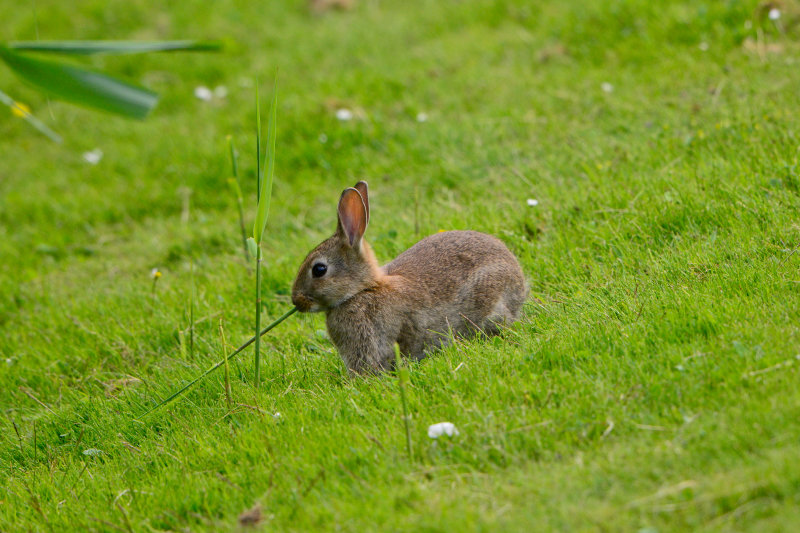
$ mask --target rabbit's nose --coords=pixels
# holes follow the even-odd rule
[[[292,294],[292,301],[299,311],[306,312],[310,310],[313,304],[313,300],[301,294]]]

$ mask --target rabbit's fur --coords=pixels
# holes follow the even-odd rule
[[[292,302],[303,312],[326,311],[328,331],[350,372],[376,372],[392,368],[394,361],[394,344],[398,343],[402,355],[420,360],[430,351],[447,343],[451,338],[481,331],[487,334],[498,333],[500,324],[509,324],[518,319],[527,291],[522,271],[516,258],[501,241],[492,236],[474,231],[451,231],[434,234],[418,242],[387,265],[380,267],[370,247],[363,238],[369,219],[368,185],[362,181],[342,192],[338,208],[339,220],[335,234],[309,253],[300,268],[292,290]]]

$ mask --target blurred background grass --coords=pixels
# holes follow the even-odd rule
[[[259,503],[272,528],[301,529],[546,529],[791,529],[798,521],[796,345],[798,208],[798,3],[699,2],[356,1],[351,9],[312,13],[305,2],[36,2],[28,5],[0,2],[0,24],[7,39],[227,39],[225,53],[92,58],[86,62],[159,91],[163,99],[146,122],[134,122],[49,101],[0,68],[0,86],[66,138],[62,146],[52,143],[5,110],[0,110],[0,302],[0,455],[5,465],[0,529],[94,528],[235,529],[239,512]],[[421,457],[407,463],[394,378],[348,382],[319,316],[289,321],[270,339],[264,391],[251,393],[249,356],[234,367],[234,396],[246,406],[227,416],[218,377],[147,427],[130,419],[220,357],[216,323],[223,315],[232,344],[249,335],[252,273],[242,258],[234,197],[228,192],[227,134],[239,147],[244,195],[255,196],[254,78],[266,81],[280,68],[276,179],[265,244],[264,300],[271,318],[289,307],[289,285],[305,253],[333,230],[337,194],[360,178],[370,181],[373,216],[367,236],[384,262],[416,241],[413,197],[420,195],[420,237],[441,229],[471,228],[496,234],[520,257],[533,290],[524,321],[502,342],[469,342],[413,367],[410,400]],[[193,360],[181,356],[178,332],[187,329],[191,262],[196,264],[197,352]],[[433,446],[424,427],[445,418],[461,426],[463,439]],[[193,96],[196,86],[226,87],[227,96],[203,102]],[[291,361],[289,377],[278,375],[278,350]],[[104,157],[93,166],[81,154],[99,147]],[[152,299],[150,269],[163,271]],[[338,120],[339,109],[351,110],[353,120]],[[84,449],[103,449],[103,457],[86,456]]]

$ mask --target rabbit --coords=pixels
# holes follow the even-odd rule
[[[383,267],[379,265],[371,248],[363,238],[370,218],[368,184],[360,180],[355,186],[344,190],[338,204],[338,224],[335,234],[310,252],[302,263],[292,289],[292,301],[300,312],[325,312],[328,332],[350,372],[354,374],[370,374],[393,369],[395,360],[394,343],[398,344],[402,356],[419,360],[432,351],[447,344],[453,337],[477,333],[497,334],[501,324],[510,324],[517,320],[528,292],[522,270],[516,258],[498,238],[475,231],[446,231],[426,237]]]

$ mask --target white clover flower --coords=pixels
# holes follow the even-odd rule
[[[768,17],[770,20],[775,21],[779,20],[781,16],[781,11],[777,8],[772,8],[768,13]]]
[[[446,435],[450,437],[459,435],[459,432],[455,425],[449,422],[443,422],[435,424],[428,426],[428,436],[432,439],[436,439],[442,435]]]
[[[354,116],[353,112],[350,109],[343,108],[336,110],[336,118],[341,121],[348,121],[352,120]]]
[[[101,160],[103,156],[103,152],[100,148],[93,149],[95,150],[84,152],[82,155],[83,159],[88,163],[92,165],[98,164]]]
[[[194,89],[194,96],[199,99],[206,102],[211,100],[213,95],[212,91],[208,87],[204,86],[199,86]]]
[[[421,112],[417,114],[416,118],[417,122],[418,122],[422,123],[427,121],[428,117],[427,113],[423,112]]]
[[[540,202],[536,199],[532,198],[528,198],[527,201],[527,205],[531,207],[534,207],[538,205],[539,203]]]
[[[609,93],[613,92],[614,88],[612,84],[608,82],[604,82],[600,85],[603,92]]]

